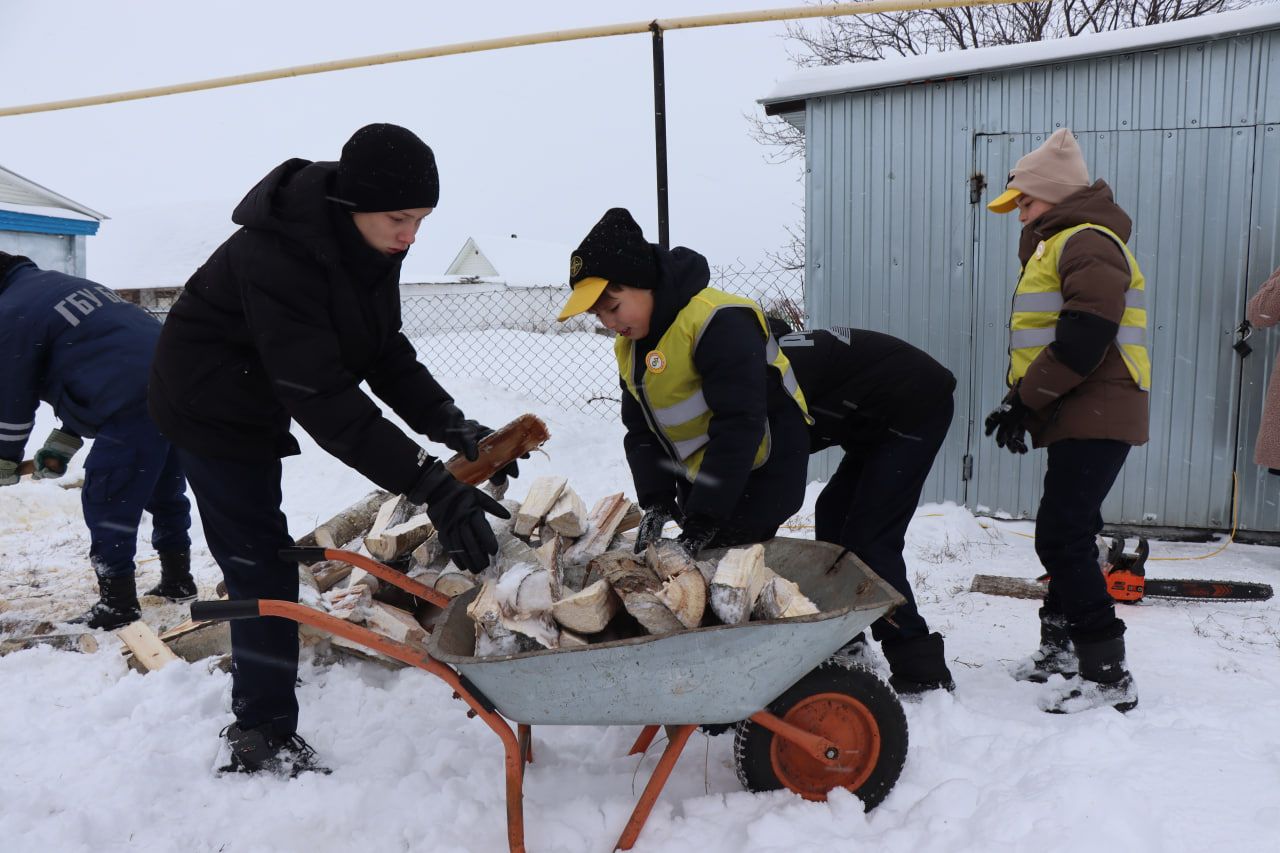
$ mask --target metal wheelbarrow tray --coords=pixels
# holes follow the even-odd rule
[[[833,544],[777,537],[765,543],[765,563],[778,574],[796,583],[821,611],[815,615],[726,626],[722,625],[572,648],[481,658],[474,656],[474,624],[465,611],[477,589],[451,600],[379,562],[355,553],[325,548],[286,548],[280,556],[301,561],[344,560],[445,609],[426,649],[397,642],[297,603],[267,600],[197,602],[192,605],[193,620],[282,616],[338,635],[438,676],[502,739],[506,756],[508,834],[511,851],[524,851],[522,800],[523,765],[532,761],[531,725],[640,725],[645,727],[629,754],[644,753],[661,725],[667,725],[668,744],[618,842],[617,849],[630,849],[687,741],[700,724],[737,724],[735,751],[739,777],[750,790],[788,788],[809,799],[821,800],[834,787],[846,787],[873,807],[893,786],[906,755],[906,722],[895,694],[869,670],[828,659],[860,632],[904,600],[853,554]]]

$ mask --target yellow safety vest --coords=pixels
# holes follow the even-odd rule
[[[1133,380],[1144,391],[1150,390],[1150,359],[1146,344],[1147,317],[1144,278],[1133,255],[1120,237],[1109,229],[1099,225],[1086,223],[1064,230],[1041,242],[1024,268],[1014,295],[1010,319],[1010,365],[1006,381],[1011,386],[1025,375],[1030,365],[1043,349],[1055,340],[1056,326],[1063,303],[1058,267],[1063,248],[1072,235],[1086,229],[1091,229],[1110,237],[1124,253],[1130,272],[1130,283],[1125,295],[1125,308],[1115,342]]]
[[[723,308],[743,306],[752,309],[767,339],[765,356],[768,363],[779,371],[785,389],[799,407],[807,423],[812,423],[803,394],[797,383],[789,361],[772,336],[761,308],[754,301],[708,287],[696,294],[678,314],[655,348],[644,355],[645,369],[640,385],[634,382],[634,341],[621,336],[615,339],[615,351],[619,372],[629,391],[643,409],[651,431],[664,440],[668,452],[681,466],[685,477],[692,483],[702,463],[713,414],[702,394],[702,378],[694,364],[694,354],[704,331],[716,313]],[[753,470],[766,463],[770,452],[770,434],[766,423],[766,431],[754,459]]]

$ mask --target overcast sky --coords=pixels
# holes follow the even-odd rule
[[[629,206],[653,241],[657,241],[650,38],[636,35],[417,61],[76,110],[0,118],[0,164],[115,218],[88,244],[91,276],[95,248],[150,212],[147,231],[158,250],[199,227],[179,210],[229,210],[262,175],[286,158],[336,159],[349,133],[368,122],[387,121],[409,126],[435,149],[442,176],[442,198],[414,253],[450,259],[467,234],[507,233],[575,245],[608,206]],[[8,0],[0,8],[0,105],[6,106],[125,90],[334,59],[556,29],[769,7],[758,0],[688,0],[431,3],[327,0],[205,3]],[[698,248],[714,263],[757,259],[786,242],[785,226],[799,222],[803,191],[798,163],[770,164],[743,117],[792,69],[781,23],[670,32],[666,37],[672,242]],[[130,252],[148,252],[148,241],[131,240]]]

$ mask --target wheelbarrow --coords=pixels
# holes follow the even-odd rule
[[[850,552],[832,544],[777,537],[765,543],[766,565],[796,583],[821,611],[816,615],[702,628],[565,649],[550,649],[484,658],[474,656],[475,628],[466,610],[478,589],[451,599],[362,554],[316,547],[284,549],[281,558],[303,562],[338,560],[349,562],[412,594],[444,608],[425,651],[296,603],[267,599],[192,603],[192,620],[216,620],[276,616],[313,626],[438,676],[502,741],[505,753],[508,838],[511,851],[524,851],[522,792],[524,764],[533,760],[532,725],[644,725],[629,754],[645,753],[660,726],[667,726],[668,743],[615,847],[630,850],[691,735],[702,724],[736,724],[734,757],[739,778],[753,792],[786,788],[809,800],[825,800],[828,791],[843,787],[861,798],[868,809],[879,803],[897,781],[907,754],[907,723],[896,694],[872,672],[832,654],[905,600]]]

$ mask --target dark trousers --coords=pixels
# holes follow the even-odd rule
[[[159,552],[182,551],[190,547],[189,529],[191,525],[190,505],[186,495],[186,482],[176,453],[167,440],[163,438],[143,410],[116,415],[99,429],[85,463],[85,477],[81,495],[84,518],[90,533],[90,558],[97,573],[104,577],[130,577],[134,575],[138,527],[144,510],[153,516],[152,546]]]
[[[929,420],[908,434],[892,433],[888,439],[868,447],[845,447],[845,456],[817,500],[815,512],[815,535],[818,540],[838,544],[853,552],[906,599],[906,603],[871,625],[874,638],[882,642],[888,639],[908,639],[929,634],[928,626],[916,607],[903,556],[906,530],[918,505],[922,489],[949,428],[955,408],[949,396]]]
[[[298,602],[298,567],[277,557],[280,549],[293,545],[281,507],[281,465],[278,459],[251,462],[214,459],[179,451],[197,502],[208,545],[223,574],[229,599],[234,600],[270,598]],[[243,729],[270,724],[280,736],[295,733],[299,709],[294,691],[298,665],[297,623],[278,617],[261,617],[230,622],[232,649],[232,710]]]
[[[1065,439],[1049,445],[1042,498],[1036,517],[1035,544],[1037,554],[1050,579],[1043,612],[1065,616],[1072,639],[1085,641],[1109,639],[1123,634],[1123,623],[1115,616],[1113,603],[1099,568],[1096,538],[1104,526],[1099,508],[1115,482],[1131,446],[1121,441],[1098,439]]]

